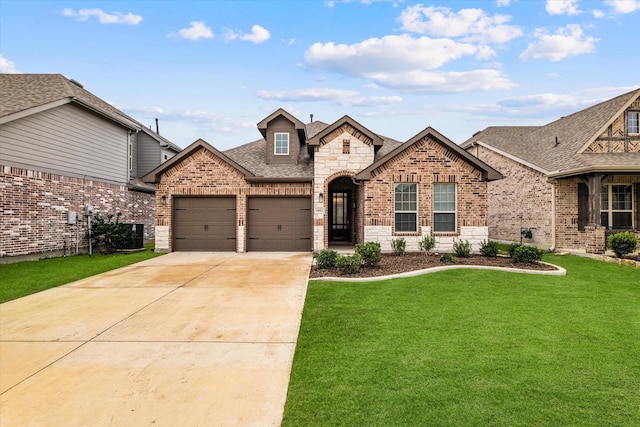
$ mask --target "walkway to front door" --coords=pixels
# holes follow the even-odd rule
[[[29,296],[0,305],[2,324],[0,336],[0,404],[2,425],[119,425],[126,426],[159,425],[245,425],[278,426],[281,422],[312,257],[302,253],[238,253],[176,252]]]

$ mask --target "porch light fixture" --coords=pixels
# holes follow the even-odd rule
[[[323,193],[319,193],[319,202],[322,203],[323,203]]]
[[[166,205],[166,201],[167,199],[166,195],[163,195],[161,198],[161,203],[162,205]]]

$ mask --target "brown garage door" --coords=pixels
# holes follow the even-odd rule
[[[312,243],[311,199],[307,197],[302,198],[298,197],[256,197],[248,199],[248,233],[247,250],[252,251],[310,251]]]
[[[173,251],[236,251],[236,197],[179,197],[174,199],[173,212]]]

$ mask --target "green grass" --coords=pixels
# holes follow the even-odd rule
[[[95,254],[91,256],[83,255],[45,259],[34,261],[27,261],[11,264],[0,265],[0,303],[18,298],[87,277],[115,269],[161,255],[152,251],[150,244],[145,251],[123,254],[119,253],[108,255]]]
[[[403,279],[364,283],[310,282],[292,372],[283,426],[392,426],[485,426],[570,426],[640,426],[640,269],[576,257],[545,255],[545,260],[567,268],[567,277],[540,276],[490,271],[456,270]]]

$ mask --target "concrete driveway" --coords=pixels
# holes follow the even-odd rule
[[[155,425],[178,426],[273,426],[281,423],[312,257],[308,254],[278,253],[181,253],[169,254],[0,305],[0,424],[8,426],[142,426]]]

